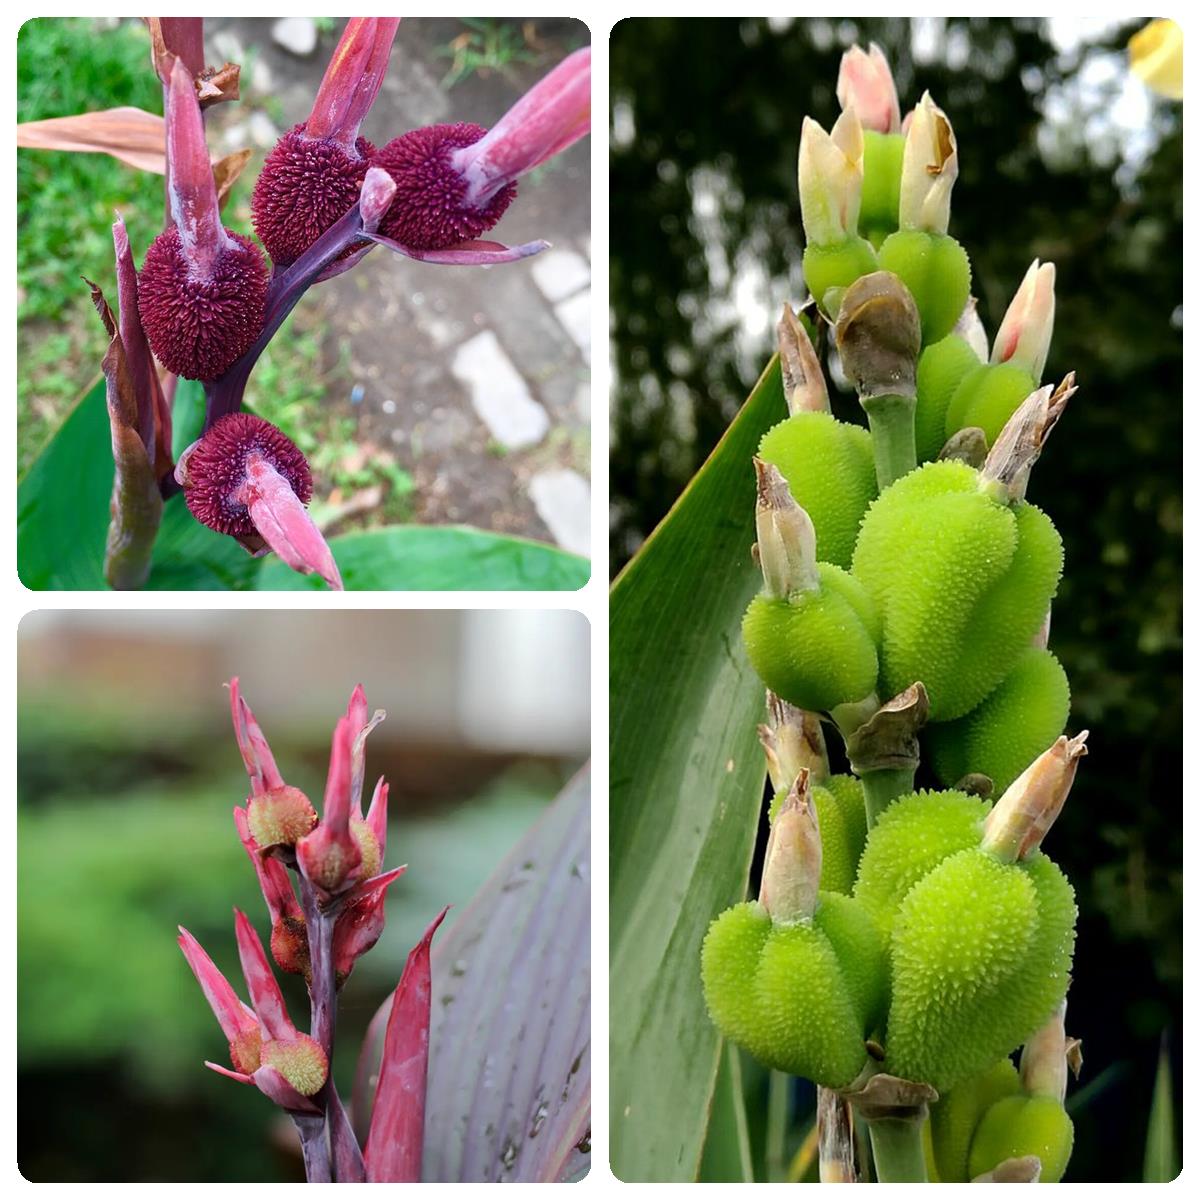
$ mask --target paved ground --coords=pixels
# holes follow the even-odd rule
[[[531,260],[485,269],[422,265],[377,249],[356,269],[311,291],[302,303],[316,306],[333,332],[326,352],[334,362],[346,343],[354,390],[328,402],[354,406],[364,447],[390,450],[415,479],[417,520],[424,523],[461,523],[548,540],[588,553],[590,144],[587,138],[522,182],[520,194],[492,236],[512,244],[545,237],[554,248]],[[472,74],[451,88],[443,83],[451,61],[439,55],[466,29],[458,20],[403,20],[384,87],[362,131],[379,145],[413,127],[465,119],[488,127],[534,81],[587,37],[586,27],[575,21],[511,22],[536,60]],[[221,106],[213,112],[213,134],[229,148],[249,143],[267,149],[283,129],[305,118],[342,21],[304,56],[275,42],[269,19],[208,20],[207,53],[249,62],[249,106]],[[279,108],[271,115],[255,102],[255,94],[273,96]]]

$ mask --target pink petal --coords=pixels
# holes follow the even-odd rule
[[[306,133],[313,138],[327,138],[335,141],[353,155],[361,123],[377,97],[387,70],[390,53],[400,19],[355,17],[349,19],[324,75],[306,125]]]
[[[283,997],[268,961],[261,942],[254,928],[242,912],[235,908],[235,932],[243,971],[253,1006],[267,1038],[285,1040],[297,1037],[297,1032],[287,1014]]]
[[[365,1153],[368,1177],[370,1182],[416,1182],[420,1181],[428,1059],[428,1049],[431,997],[430,942],[449,909],[445,907],[429,926],[419,943],[410,953],[394,996],[386,1033],[380,1075]]]
[[[217,1073],[242,1083],[251,1084],[255,1082],[253,1076],[228,1069],[221,1065],[205,1060],[204,1065],[209,1069]]]
[[[382,933],[385,923],[386,889],[405,871],[406,867],[399,867],[359,885],[350,893],[334,928],[332,953],[336,972],[343,977],[349,975],[357,959],[374,947]]]
[[[237,996],[233,988],[190,932],[180,926],[178,942],[227,1040],[233,1043],[242,1035],[256,1028],[259,1022]]]
[[[220,216],[217,194],[198,100],[192,76],[180,59],[175,59],[167,95],[166,135],[169,176],[169,199],[172,218],[179,231],[183,255],[200,275],[209,276],[218,255],[227,242]]]
[[[352,768],[350,790],[352,805],[352,815],[362,820],[362,793],[365,770],[365,747],[366,739],[375,727],[385,719],[386,713],[382,710],[377,710],[370,721],[358,727],[352,749]]]
[[[316,573],[336,590],[343,590],[343,584],[330,548],[286,478],[259,454],[247,460],[245,482],[237,492],[237,498],[246,503],[255,527],[273,551],[289,566],[301,573]]]
[[[249,706],[241,697],[238,678],[234,676],[229,685],[232,715],[236,739],[250,779],[252,795],[259,795],[267,791],[285,786],[267,742]]]
[[[519,261],[548,249],[550,245],[549,241],[539,240],[512,247],[498,242],[483,240],[468,241],[457,246],[441,250],[419,250],[407,247],[394,240],[378,234],[370,234],[370,240],[395,252],[416,260],[436,265],[486,266]]]
[[[259,850],[249,830],[247,812],[245,808],[237,807],[233,810],[235,823],[242,843],[253,865],[274,926],[284,917],[303,920],[303,910],[296,897],[288,870],[279,859],[271,855],[264,856]]]
[[[155,466],[160,440],[156,438],[156,418],[165,405],[155,394],[161,390],[140,316],[137,299],[137,276],[124,221],[120,216],[112,226],[118,284],[120,333],[137,402],[137,430],[150,458],[151,466]],[[168,427],[165,438],[165,447],[170,448],[170,432]],[[156,469],[156,475],[163,473]]]
[[[263,1065],[253,1074],[252,1081],[259,1090],[278,1105],[290,1111],[317,1113],[321,1111],[311,1098],[301,1095],[274,1067]]]
[[[380,862],[384,859],[386,850],[387,814],[389,787],[382,775],[376,785],[366,819],[368,825],[375,837],[379,848]]]

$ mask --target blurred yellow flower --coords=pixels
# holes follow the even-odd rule
[[[1155,19],[1130,38],[1128,45],[1132,69],[1154,92],[1171,99],[1183,100],[1183,31],[1175,21],[1168,19]]]

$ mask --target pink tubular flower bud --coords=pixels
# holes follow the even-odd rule
[[[996,336],[990,360],[994,364],[1008,362],[1027,371],[1036,383],[1040,381],[1048,354],[1053,331],[1055,312],[1055,268],[1053,263],[1041,264],[1036,258],[1028,269],[1020,287],[1009,306]]]
[[[805,237],[814,246],[832,246],[856,235],[862,194],[864,143],[862,127],[855,109],[851,108],[843,112],[828,134],[814,119],[805,117],[802,127],[798,169],[799,191]]]
[[[350,718],[344,717],[338,720],[333,737],[322,818],[318,826],[297,844],[296,851],[300,869],[306,878],[325,893],[336,894],[351,886],[362,861],[362,851],[350,828],[351,804],[352,743],[356,734]]]
[[[900,132],[900,115],[898,95],[887,60],[878,46],[872,42],[866,53],[856,44],[843,54],[837,84],[837,97],[844,110],[853,107],[865,129],[887,134]]]
[[[354,154],[361,124],[377,97],[383,82],[400,18],[353,17],[348,20],[317,92],[307,124],[309,137],[335,141],[349,155]]]
[[[957,146],[952,127],[947,117],[926,92],[917,106],[906,131],[900,191],[899,226],[900,230],[917,230],[946,235],[949,222],[951,193],[958,174]]]
[[[258,795],[265,791],[284,786],[284,782],[279,772],[268,744],[249,706],[241,696],[239,678],[234,676],[229,683],[231,708],[235,735],[250,781],[252,795]]]
[[[789,924],[811,918],[816,907],[822,861],[822,851],[815,807],[812,803],[808,770],[802,769],[783,802],[772,826],[766,850],[759,896],[759,900],[776,924]]]

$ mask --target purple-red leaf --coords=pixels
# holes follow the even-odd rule
[[[365,1154],[368,1178],[372,1182],[416,1182],[420,1181],[425,1117],[431,999],[430,942],[449,908],[442,910],[409,955],[399,983],[392,998],[374,1108]]]
[[[415,260],[437,265],[485,266],[519,261],[549,248],[551,243],[541,239],[516,246],[508,246],[502,243],[486,240],[466,241],[457,246],[441,250],[420,250],[407,247],[391,238],[378,234],[365,233],[370,240],[395,252]]]

